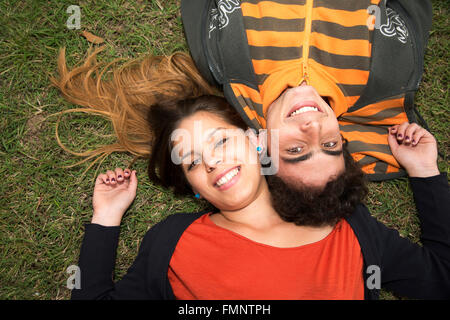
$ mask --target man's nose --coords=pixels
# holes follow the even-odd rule
[[[320,123],[319,119],[311,118],[312,119],[307,119],[307,120],[300,123],[300,129],[301,131],[310,133],[317,132],[320,130],[321,123]]]

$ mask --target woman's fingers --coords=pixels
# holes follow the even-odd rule
[[[395,125],[390,128],[390,132],[393,134],[396,134],[398,129],[399,125]]]
[[[129,188],[131,188],[131,190],[136,190],[138,182],[137,177],[136,171],[134,169],[131,173],[130,171],[130,179]]]
[[[420,130],[422,128],[414,122],[407,127],[405,131],[405,135],[404,140],[406,144],[408,144],[412,143],[413,137],[416,131]]]
[[[405,132],[409,125],[409,123],[407,122],[405,122],[398,126],[398,127],[396,131],[396,137],[398,141],[403,141],[405,137]]]
[[[417,145],[424,135],[425,136],[428,132],[423,128],[419,127],[414,133],[412,137],[412,144],[413,146]]]
[[[96,180],[96,184],[102,184],[102,183],[106,184],[107,175],[105,174],[102,174],[98,175],[98,176]]]
[[[131,170],[127,167],[124,171],[122,168],[117,168],[113,171],[111,170],[107,170],[105,174],[100,174],[97,179],[97,181],[101,181],[106,184],[111,185],[115,185],[118,183],[124,182],[125,180],[130,178],[131,174]]]
[[[116,168],[115,171],[116,180],[119,182],[123,182],[124,180],[124,173],[122,169],[120,168]]]
[[[117,183],[116,176],[115,177],[115,172],[111,170],[107,170],[106,174],[107,176],[107,177],[106,181],[110,183],[108,184],[115,185]]]
[[[416,123],[411,123],[405,122],[400,125],[396,125],[390,128],[390,132],[396,139],[399,144],[416,146],[419,142],[422,137],[427,134],[427,131]]]

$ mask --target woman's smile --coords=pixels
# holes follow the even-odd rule
[[[215,178],[214,187],[221,191],[224,191],[230,188],[235,185],[238,181],[240,177],[241,170],[241,166],[237,166],[227,170],[220,174]]]

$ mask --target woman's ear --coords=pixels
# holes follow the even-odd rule
[[[261,148],[259,152],[260,153],[267,149],[267,129],[263,129],[265,130],[259,130],[259,133],[257,139],[257,146]]]
[[[248,128],[247,131],[247,133],[249,140],[253,146],[253,147],[257,148],[259,144],[258,143],[258,136],[256,134],[254,129],[250,128]]]
[[[202,198],[201,197],[201,196],[196,190],[192,189],[192,190],[194,193],[194,197],[198,199]]]
[[[267,131],[265,130],[260,130],[258,136],[256,133],[254,129],[249,128],[248,131],[247,129],[249,139],[253,146],[259,150],[263,150],[266,148],[267,136]]]

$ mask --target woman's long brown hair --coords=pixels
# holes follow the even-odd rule
[[[144,58],[131,60],[119,66],[119,59],[107,64],[97,62],[96,56],[105,48],[101,47],[89,52],[82,65],[69,69],[66,64],[65,49],[61,49],[58,58],[58,69],[59,77],[51,77],[52,84],[58,88],[66,99],[70,102],[85,107],[66,110],[51,115],[59,115],[56,125],[55,133],[58,144],[66,151],[77,156],[86,158],[65,168],[76,166],[96,157],[82,175],[94,164],[101,159],[100,163],[110,154],[114,152],[129,152],[135,156],[129,167],[139,158],[148,158],[151,152],[152,136],[147,117],[150,108],[157,103],[162,105],[166,101],[175,101],[210,94],[217,94],[217,91],[202,78],[189,54],[178,52],[168,56],[148,56]],[[80,153],[75,152],[63,145],[58,135],[58,126],[62,114],[80,112],[99,115],[111,121],[117,142]]]

